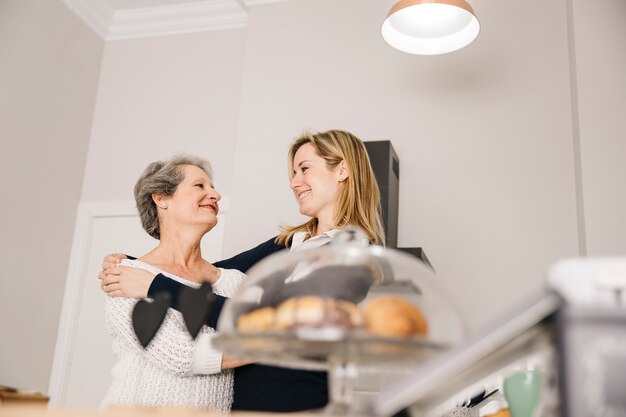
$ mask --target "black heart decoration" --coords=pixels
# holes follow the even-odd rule
[[[154,337],[164,320],[167,312],[171,304],[169,293],[160,293],[154,296],[153,301],[143,300],[139,300],[134,306],[132,314],[132,323],[134,331],[140,344],[146,348]]]
[[[208,322],[216,296],[212,291],[212,287],[210,283],[204,283],[197,289],[186,287],[182,288],[179,293],[178,300],[179,309],[183,316],[184,321],[188,331],[195,340],[202,326]]]

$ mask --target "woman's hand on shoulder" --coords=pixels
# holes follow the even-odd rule
[[[112,253],[114,254],[109,254],[104,257],[103,260],[102,265],[102,269],[105,270],[116,266],[123,260],[128,258],[125,254],[117,253]]]
[[[136,298],[143,298],[147,297],[150,286],[156,275],[142,268],[136,268],[128,266],[113,266],[100,272],[99,277],[101,281],[101,289],[109,296],[115,297]]]

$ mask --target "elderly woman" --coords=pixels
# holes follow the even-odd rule
[[[131,313],[136,299],[106,297],[106,323],[114,339],[113,348],[119,360],[112,371],[113,380],[102,406],[114,404],[122,405],[212,407],[223,413],[229,412],[233,399],[233,370],[228,368],[242,363],[222,357],[221,353],[211,350],[205,339],[216,330],[206,326],[202,327],[199,339],[204,341],[196,344],[187,331],[181,313],[170,308],[160,329],[147,348],[143,349],[135,338],[131,322]],[[187,286],[198,287],[206,280],[211,283],[216,294],[227,297],[231,296],[245,277],[244,273],[231,269],[218,269],[202,258],[200,242],[203,236],[216,225],[220,196],[213,186],[209,163],[193,156],[177,156],[167,161],[150,163],[135,185],[135,198],[143,227],[149,235],[159,240],[157,247],[136,260],[124,260],[122,264],[160,274]]]

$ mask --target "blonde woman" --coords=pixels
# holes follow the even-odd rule
[[[278,236],[232,258],[213,264],[220,267],[237,269],[244,272],[261,259],[280,250],[288,249],[292,251],[318,247],[331,241],[340,228],[356,225],[365,231],[371,243],[385,244],[380,212],[380,194],[364,143],[351,133],[339,129],[315,134],[304,134],[295,140],[289,149],[289,168],[290,186],[299,205],[300,213],[310,217],[309,221],[297,226],[284,228]],[[235,369],[234,401],[233,410],[289,412],[320,408],[328,403],[328,385],[326,373],[251,364]],[[100,275],[103,290],[110,296],[142,297],[164,291],[176,296],[181,285],[165,277],[115,266],[125,256],[121,255],[108,255],[103,262],[103,270]]]

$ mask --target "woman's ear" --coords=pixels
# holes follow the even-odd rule
[[[343,159],[339,164],[338,167],[339,168],[337,172],[338,180],[341,182],[345,181],[349,176],[349,171],[347,165]]]
[[[167,209],[168,205],[168,197],[161,194],[152,193],[152,198],[158,208]]]

